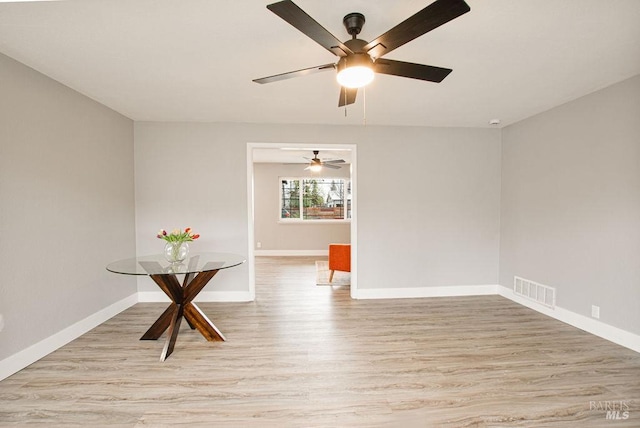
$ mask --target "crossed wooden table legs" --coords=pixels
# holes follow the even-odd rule
[[[140,340],[156,340],[168,329],[167,338],[160,359],[162,361],[169,357],[173,351],[178,334],[182,317],[185,318],[191,329],[196,329],[209,341],[226,341],[225,337],[192,300],[193,300],[204,287],[219,270],[215,269],[200,272],[195,275],[191,273],[185,275],[182,287],[174,273],[150,275],[154,282],[165,292],[172,302],[141,338]]]

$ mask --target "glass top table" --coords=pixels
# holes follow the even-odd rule
[[[171,263],[166,261],[163,254],[136,257],[112,262],[105,268],[110,272],[129,275],[147,275],[165,292],[172,302],[139,340],[157,340],[167,330],[167,337],[160,359],[163,362],[173,352],[181,321],[184,317],[192,330],[196,329],[209,341],[226,341],[225,337],[193,301],[198,294],[219,271],[237,266],[245,262],[243,256],[227,253],[191,253],[182,263]],[[181,285],[179,281],[177,275],[185,275]]]
[[[178,263],[169,263],[162,254],[137,257],[115,261],[109,264],[106,269],[115,273],[133,275],[183,274],[192,274],[215,270],[225,269],[237,266],[246,261],[241,255],[227,253],[202,252],[204,253],[190,253],[188,257],[182,262]]]

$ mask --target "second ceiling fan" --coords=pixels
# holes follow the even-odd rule
[[[309,165],[304,169],[313,171],[311,172],[316,172],[321,171],[324,166],[331,169],[339,169],[342,167],[336,164],[343,164],[346,162],[342,159],[337,159],[323,160],[318,158],[319,150],[313,150],[314,158],[303,157],[309,161]]]
[[[470,8],[464,0],[437,0],[380,36],[370,42],[356,38],[365,22],[365,16],[359,13],[350,13],[344,17],[343,24],[352,38],[343,43],[324,28],[293,2],[289,0],[284,0],[267,6],[267,8],[329,51],[340,58],[337,63],[331,63],[253,80],[254,82],[264,84],[328,70],[337,70],[337,77],[341,87],[338,107],[354,103],[357,95],[357,89],[371,82],[374,73],[378,73],[440,83],[452,70],[451,69],[380,58],[384,55],[414,39],[468,12]]]

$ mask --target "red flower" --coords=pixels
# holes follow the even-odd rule
[[[192,236],[193,241],[194,240],[199,238],[201,236],[198,234],[196,234]]]
[[[185,230],[185,234],[186,232],[188,234],[191,230],[190,226],[189,228],[188,226]]]

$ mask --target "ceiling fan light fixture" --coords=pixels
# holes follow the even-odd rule
[[[372,59],[366,54],[356,54],[341,59],[338,64],[337,82],[342,86],[349,88],[359,88],[367,85],[373,81],[375,74],[372,68]]]
[[[356,66],[352,67],[349,67],[338,73],[337,77],[338,83],[342,86],[349,88],[360,88],[365,86],[372,82],[374,78],[374,72],[370,68],[363,66]]]
[[[319,163],[312,163],[309,168],[310,171],[315,172],[320,172],[322,169],[322,165]]]

